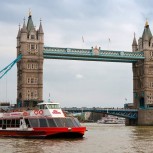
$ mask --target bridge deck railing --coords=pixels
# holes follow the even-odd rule
[[[92,48],[93,49],[82,49],[68,48],[64,48],[48,47],[44,47],[44,51],[43,52],[44,58],[49,59],[61,59],[74,60],[78,60],[95,61],[103,61],[116,62],[133,63],[139,61],[137,60],[141,60],[145,59],[144,54],[144,53],[140,51],[134,52],[121,51],[103,50],[98,49],[96,50]]]

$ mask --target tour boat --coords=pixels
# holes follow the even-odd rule
[[[38,104],[36,109],[32,110],[20,111],[16,111],[4,112],[0,113],[0,136],[9,137],[20,137],[31,138],[29,137],[36,138],[44,137],[42,138],[64,137],[83,137],[84,134],[86,130],[86,127],[81,126],[77,118],[71,117],[66,117],[62,110],[61,109],[59,103],[44,102]]]
[[[116,117],[111,115],[106,116],[108,117],[102,117],[102,119],[97,121],[98,124],[125,124],[125,119],[120,117]]]

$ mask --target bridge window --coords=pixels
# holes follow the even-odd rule
[[[28,94],[27,97],[28,101],[30,98],[30,94]]]
[[[30,69],[30,65],[28,63],[27,65],[27,69]]]
[[[38,82],[38,78],[34,78],[34,84],[37,84]]]
[[[30,84],[30,78],[27,78],[27,84]]]
[[[34,82],[34,78],[31,78],[31,84],[35,83]]]
[[[31,35],[31,39],[35,39],[35,35]]]
[[[30,99],[31,98],[30,94],[30,90],[27,90],[27,99]]]
[[[27,69],[38,69],[38,64],[36,63],[31,63],[29,64],[28,62],[27,67]]]
[[[151,58],[153,55],[153,51],[151,51],[150,54]]]
[[[153,82],[151,82],[150,85],[151,88],[153,88]]]
[[[35,45],[33,44],[31,44],[30,49],[35,49]]]
[[[34,64],[31,64],[31,69],[35,68],[34,67]]]
[[[35,64],[35,69],[38,69],[38,64]]]
[[[31,77],[33,78],[29,77],[27,79],[27,84],[37,84],[38,82],[38,78]]]
[[[35,90],[34,97],[37,98],[37,90]]]
[[[33,98],[33,94],[34,95],[32,91],[31,93],[31,97]]]

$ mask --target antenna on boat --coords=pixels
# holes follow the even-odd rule
[[[50,98],[50,94],[49,92],[49,97],[48,102],[51,102]]]

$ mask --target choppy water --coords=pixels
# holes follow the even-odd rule
[[[83,124],[86,125],[88,130],[85,135],[83,139],[28,139],[4,138],[0,138],[0,153],[153,153],[153,127],[133,127],[121,125],[106,125],[100,124],[93,123],[89,124]]]

